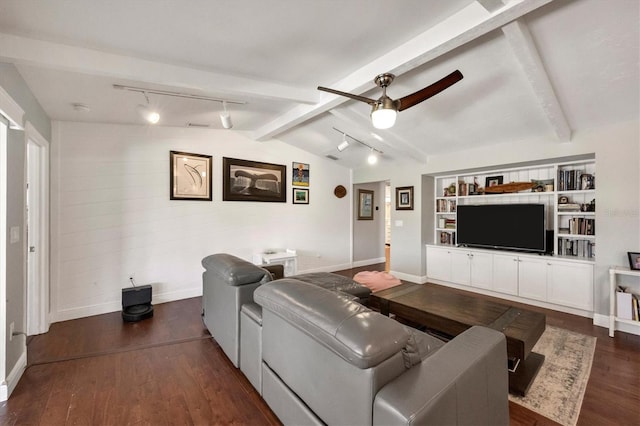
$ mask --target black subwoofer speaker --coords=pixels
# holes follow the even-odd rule
[[[152,290],[151,285],[144,285],[131,288],[122,289],[122,316],[124,321],[129,322],[139,321],[153,316],[153,307],[151,303],[152,299]]]

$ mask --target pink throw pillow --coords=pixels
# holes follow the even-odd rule
[[[387,272],[379,271],[363,271],[356,274],[353,278],[353,280],[369,288],[373,292],[379,291],[402,284],[400,280]]]

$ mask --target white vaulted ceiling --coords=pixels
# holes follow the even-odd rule
[[[333,154],[344,167],[362,167],[364,147],[335,150],[342,137],[335,127],[385,152],[383,161],[424,161],[432,154],[528,139],[569,141],[575,131],[635,119],[640,115],[640,8],[638,0],[395,0],[216,0],[166,1],[140,0],[0,0],[0,61],[14,63],[50,118],[57,120],[143,124],[133,109],[145,99],[141,93],[113,90],[113,83],[243,101],[245,105],[230,105],[235,131],[245,131],[262,144],[274,138],[319,155]],[[378,74],[391,71],[398,76],[387,92],[394,99],[423,88],[459,68],[465,79],[432,98],[399,114],[396,125],[388,130],[374,130],[369,119],[369,105],[315,90],[320,85],[377,99],[381,93],[372,80]],[[149,94],[149,100],[162,112],[161,126],[183,126],[193,122],[220,129],[220,104]],[[91,112],[75,111],[72,103],[87,103]]]

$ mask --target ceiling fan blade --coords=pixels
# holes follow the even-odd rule
[[[357,95],[328,88],[320,86],[318,86],[317,89],[323,91],[343,96],[356,100],[367,103],[371,105],[374,105],[377,101],[372,99]]]
[[[462,73],[458,70],[457,70],[438,81],[416,92],[406,96],[398,100],[400,104],[398,111],[402,111],[420,103],[425,100],[441,92],[462,79],[463,77]]]

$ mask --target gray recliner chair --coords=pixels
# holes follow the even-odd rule
[[[240,353],[240,316],[242,305],[253,302],[253,292],[262,284],[273,280],[273,276],[269,271],[229,254],[221,253],[205,257],[201,262],[205,270],[203,274],[203,318],[205,325],[235,367],[239,367]]]

